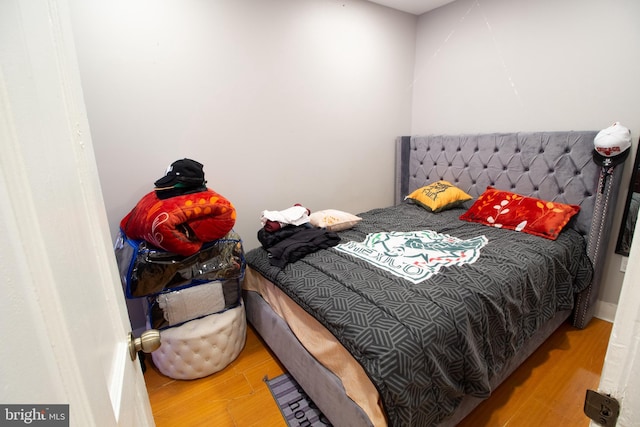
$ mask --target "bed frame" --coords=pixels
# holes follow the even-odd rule
[[[500,374],[491,380],[492,389],[496,388],[562,324],[570,318],[575,327],[584,328],[592,318],[604,267],[604,263],[624,164],[606,171],[592,161],[593,143],[596,131],[545,132],[399,137],[396,141],[396,175],[395,204],[399,203],[412,191],[434,181],[447,180],[476,198],[489,186],[543,199],[582,206],[580,212],[570,225],[583,235],[587,243],[587,253],[594,266],[594,274],[591,286],[577,295],[574,310],[560,312],[542,327]],[[255,291],[244,291],[248,320],[281,362],[334,425],[339,426],[372,426],[368,417],[345,393],[340,380],[306,351],[286,324]],[[454,426],[471,412],[483,399],[467,396],[454,414],[443,425]]]

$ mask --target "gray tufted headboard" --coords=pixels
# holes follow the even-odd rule
[[[590,287],[578,295],[573,317],[573,325],[583,329],[593,316],[594,305],[597,298],[618,192],[624,164],[616,167],[608,177],[592,159],[593,141],[597,131],[570,131],[564,132],[499,133],[485,134],[414,136],[398,137],[396,143],[396,181],[395,202],[399,203],[412,191],[434,181],[447,180],[476,198],[489,186],[547,200],[578,205],[582,208],[571,225],[587,239],[587,252],[594,265],[594,277]]]

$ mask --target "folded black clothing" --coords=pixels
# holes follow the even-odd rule
[[[288,238],[294,234],[300,231],[305,230],[310,228],[307,223],[299,226],[292,225],[288,225],[278,230],[271,232],[266,230],[264,227],[259,230],[257,234],[257,238],[265,249],[267,249]]]
[[[315,228],[305,228],[294,233],[267,249],[269,256],[269,261],[272,266],[283,268],[289,263],[294,262],[302,258],[308,254],[337,245],[341,238],[334,232],[330,232],[325,229]]]

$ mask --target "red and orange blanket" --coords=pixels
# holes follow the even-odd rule
[[[157,247],[173,253],[185,256],[193,255],[201,249],[203,244],[222,238],[234,227],[236,219],[236,210],[229,200],[212,190],[208,190],[162,199],[158,198],[155,191],[150,192],[142,198],[132,210],[121,220],[120,228],[128,238],[144,240]]]

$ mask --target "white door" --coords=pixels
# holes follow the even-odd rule
[[[0,400],[1,404],[69,404],[71,426],[153,426],[153,419],[139,362],[130,360],[127,337],[130,327],[111,242],[83,100],[67,4],[65,0],[32,1],[4,0],[0,3],[0,283],[1,377]]]
[[[640,227],[636,226],[629,255],[627,267],[617,308],[599,385],[598,391],[614,398],[620,403],[620,410],[616,425],[620,427],[631,427],[640,425],[640,283],[638,279],[640,275]],[[603,424],[591,421],[590,427],[597,427]],[[608,425],[613,425],[610,417]]]

